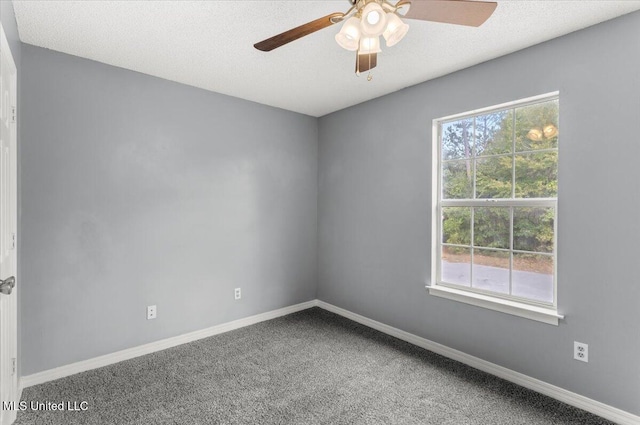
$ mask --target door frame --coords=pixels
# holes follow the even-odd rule
[[[18,246],[17,212],[18,212],[17,201],[17,139],[18,119],[16,110],[16,119],[9,125],[14,125],[9,142],[10,149],[9,170],[11,178],[11,190],[9,196],[12,203],[11,226],[15,236],[13,248],[14,262],[14,273],[16,284],[11,295],[13,298],[14,306],[10,320],[9,335],[1,335],[3,340],[8,339],[13,342],[10,359],[2,359],[7,362],[13,362],[14,373],[11,377],[10,390],[10,394],[13,400],[8,401],[19,402],[21,398],[18,372],[17,357],[17,319],[19,306],[17,302],[19,277],[17,268]],[[18,104],[17,81],[17,68],[2,25],[0,22],[0,51],[6,52],[10,68],[9,73],[12,74],[10,90],[14,93],[9,100],[11,106],[17,108]],[[16,417],[17,411],[14,409],[11,414],[6,415],[0,414],[0,425],[7,425],[12,424]],[[6,424],[2,421],[7,421]]]

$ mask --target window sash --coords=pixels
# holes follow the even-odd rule
[[[533,207],[557,207],[557,198],[551,198],[481,198],[479,199],[443,199],[439,201],[439,206],[442,207]]]
[[[545,94],[539,95],[520,100],[512,101],[488,107],[452,115],[435,120],[433,121],[441,124],[445,124],[467,118],[472,118],[508,109],[523,107],[548,101],[559,100],[559,92],[552,92]]]
[[[556,92],[534,97],[520,101],[516,101],[434,120],[433,125],[433,164],[434,178],[432,183],[433,210],[432,235],[435,235],[432,244],[432,285],[448,287],[461,291],[475,293],[535,306],[547,308],[557,308],[557,198],[515,198],[515,167],[513,167],[512,188],[512,198],[505,198],[443,199],[443,166],[448,162],[480,159],[495,156],[512,156],[514,162],[517,155],[529,153],[539,153],[559,150],[555,148],[530,151],[515,152],[515,133],[511,153],[470,157],[446,160],[442,158],[442,137],[441,130],[443,125],[448,123],[492,113],[560,99]],[[510,220],[510,248],[506,249],[482,247],[475,247],[473,237],[473,214],[471,225],[471,240],[469,245],[443,244],[442,211],[443,207],[542,207],[553,208],[554,214],[554,228],[553,253],[547,253],[513,250],[513,214]],[[457,246],[470,249],[470,285],[473,285],[473,256],[474,248],[482,248],[505,252],[509,252],[509,294],[494,292],[471,286],[467,287],[442,281],[442,246]],[[551,303],[511,295],[513,282],[513,253],[522,253],[551,256],[553,260],[553,302]],[[473,195],[475,197],[476,171],[474,166],[473,175]]]
[[[557,199],[537,199],[530,202],[526,200],[500,200],[500,206],[529,207],[541,207],[554,208],[554,231],[553,252],[529,251],[514,249],[513,244],[514,238],[512,213],[510,221],[510,248],[498,248],[475,245],[473,230],[474,226],[472,213],[470,245],[446,243],[442,242],[443,235],[442,224],[442,208],[450,206],[463,207],[478,207],[497,206],[495,202],[473,201],[474,206],[463,200],[457,200],[451,205],[446,206],[444,202],[436,208],[437,236],[435,245],[436,276],[435,285],[445,286],[462,291],[472,292],[541,307],[557,307]],[[513,253],[547,256],[553,258],[553,299],[552,303],[512,295],[513,275]],[[473,263],[474,249],[482,249],[509,253],[509,294],[505,294],[481,289],[471,286],[473,282]],[[470,249],[469,278],[470,287],[443,281],[442,276],[442,248],[447,246]]]

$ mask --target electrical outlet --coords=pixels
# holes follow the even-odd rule
[[[241,299],[241,288],[235,288],[234,292],[234,296],[235,300],[237,300]]]
[[[147,320],[155,319],[157,316],[157,309],[156,305],[151,305],[153,306],[147,306]]]
[[[574,359],[579,361],[588,362],[588,344],[578,342],[574,341]]]

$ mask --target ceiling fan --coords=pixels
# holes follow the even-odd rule
[[[408,31],[409,26],[403,22],[401,18],[438,22],[477,27],[483,24],[492,14],[497,6],[496,2],[465,0],[399,0],[394,4],[387,0],[347,0],[352,5],[345,13],[336,12],[253,44],[256,49],[267,52],[337,23],[344,21],[342,28],[335,38],[339,45],[347,50],[356,51],[356,75],[369,70],[377,66],[377,53],[381,52],[380,45],[380,35],[384,37],[388,48],[398,43]]]

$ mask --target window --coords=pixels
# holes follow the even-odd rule
[[[558,162],[559,110],[558,94],[554,93],[498,106],[440,119],[434,121],[434,203],[432,278],[429,293],[549,323],[557,324],[556,289],[557,177]]]

